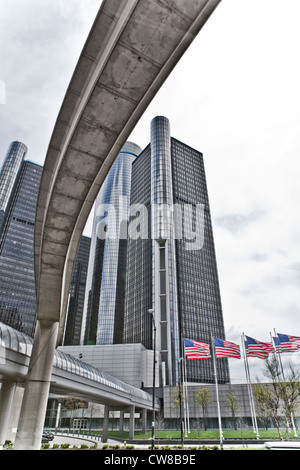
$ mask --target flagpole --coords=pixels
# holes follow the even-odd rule
[[[213,352],[213,357],[214,373],[215,377],[216,393],[217,402],[218,414],[219,430],[220,440],[220,444],[221,450],[223,447],[223,435],[221,417],[220,407],[219,398],[219,394],[218,385],[217,372],[216,361],[215,352],[214,339],[211,333],[212,348]]]
[[[181,445],[185,444],[184,443],[183,421],[182,414],[182,406],[183,390],[183,366],[182,364],[185,358],[185,353],[184,338],[181,337],[180,341],[180,345],[181,351],[179,362],[179,369],[180,375],[179,373],[180,378],[179,385],[179,392],[180,412],[180,427],[181,441]]]
[[[187,377],[187,368],[186,357],[184,361],[185,373],[185,379],[186,397],[186,401],[187,419],[187,432],[190,433],[190,428],[189,411],[189,403],[188,394]]]
[[[185,340],[181,341],[181,357],[180,361],[182,361],[181,364],[181,381],[180,394],[182,394],[183,404],[183,423],[184,433],[185,437],[187,437],[187,433],[186,428],[187,430],[186,419],[186,400],[185,383],[186,379],[185,366],[185,360],[186,358],[184,350],[185,350],[184,345],[184,341]],[[183,429],[181,432],[183,433]],[[183,440],[183,435],[182,438]]]
[[[246,375],[248,392],[249,396],[250,408],[252,417],[253,429],[253,430],[256,434],[257,439],[259,439],[259,435],[256,417],[256,414],[254,402],[252,387],[250,375],[250,371],[246,352],[245,343],[245,336],[243,332],[242,334],[242,343],[244,355],[244,359],[245,371]]]
[[[249,387],[250,399],[252,403],[253,414],[254,424],[254,432],[256,432],[256,436],[258,440],[259,438],[258,426],[257,424],[256,413],[254,400],[252,386],[251,380],[250,371],[246,350],[245,351],[245,358],[247,371],[248,375]],[[244,337],[245,339],[245,334]],[[245,345],[245,340],[244,343]]]
[[[184,412],[184,423],[185,437],[187,437],[187,422],[186,405],[186,398],[185,381],[185,362],[183,357],[182,369],[183,371],[183,375],[182,392],[183,396]]]
[[[285,380],[284,369],[283,371],[283,366],[281,358],[281,353],[276,349],[276,345],[273,340],[271,332],[270,334],[271,338],[274,345],[275,352],[279,359],[279,361],[281,368],[282,375],[284,380]],[[276,329],[272,329],[274,330],[274,335],[277,336],[277,334],[275,330]]]
[[[281,352],[276,350],[276,345],[274,344],[275,353],[278,357],[281,368],[283,379],[285,382],[285,378],[283,366],[281,358]],[[294,420],[292,413],[291,414],[291,420],[294,433],[294,437],[298,437],[295,425]],[[274,331],[274,335],[277,336],[277,334],[275,328],[272,330]],[[272,336],[270,332],[271,337],[272,339]]]
[[[244,334],[243,332],[241,339],[243,351],[244,363],[245,372],[247,384],[247,387],[249,398],[250,409],[252,421],[253,431],[255,432],[254,416],[252,402],[249,385],[249,381],[247,368],[246,361],[246,356],[245,343]]]
[[[180,415],[180,428],[181,440],[181,444],[182,446],[184,441],[183,438],[183,428],[182,409],[182,402],[183,394],[182,396],[183,386],[183,380],[182,376],[183,372],[182,369],[182,365],[183,357],[180,357],[179,362],[179,374],[180,378],[179,385],[179,397]]]

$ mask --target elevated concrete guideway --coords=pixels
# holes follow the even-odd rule
[[[77,397],[90,402],[105,405],[105,414],[103,438],[106,440],[108,436],[108,411],[112,408],[122,412],[126,411],[130,413],[130,429],[133,439],[134,431],[134,414],[137,410],[141,411],[143,427],[146,432],[147,411],[152,411],[153,405],[153,397],[148,393],[118,379],[96,368],[57,349],[54,356],[50,388],[51,393],[61,396]],[[13,413],[14,398],[17,387],[23,387],[30,361],[33,339],[11,328],[0,322],[0,379],[2,386],[0,393],[0,449],[2,448],[7,436],[10,419]],[[160,402],[157,398],[154,403],[156,411],[160,411]]]
[[[35,260],[37,295],[37,326],[30,368],[28,374],[15,449],[39,449],[51,376],[54,351],[63,330],[70,282],[79,241],[92,206],[106,175],[122,147],[150,102],[221,0],[104,0],[101,6],[79,60],[64,100],[51,138],[42,176],[37,208],[35,231]]]
[[[50,392],[54,394],[65,396],[76,397],[95,403],[106,404],[112,406],[126,406],[133,405],[140,408],[151,410],[153,405],[152,395],[123,381],[80,360],[61,350],[56,350],[53,362]],[[22,387],[28,371],[32,349],[33,339],[17,331],[0,322],[0,381],[5,381],[14,382]],[[154,403],[156,411],[160,411],[160,402],[157,398]],[[0,419],[0,430],[2,424]],[[1,406],[0,408],[0,416],[1,418]]]

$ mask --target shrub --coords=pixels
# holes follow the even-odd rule
[[[4,444],[4,448],[9,449],[13,447],[13,442],[9,440],[6,440]]]
[[[41,449],[49,449],[50,447],[50,443],[43,443],[41,447],[43,448]]]

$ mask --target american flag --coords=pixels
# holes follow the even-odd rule
[[[283,353],[284,351],[283,346],[282,348],[281,343],[278,337],[276,336],[277,337],[273,337],[274,345],[275,345],[275,349],[277,353]]]
[[[214,338],[216,357],[221,358],[236,358],[240,359],[241,358],[240,351],[240,346],[232,342],[226,341],[218,338]]]
[[[271,342],[264,342],[258,341],[250,337],[246,336],[245,346],[246,350],[246,353],[247,357],[257,357],[263,359],[267,358],[271,352],[275,352],[275,350]]]
[[[185,356],[189,359],[204,359],[209,358],[211,357],[210,353],[210,349],[208,344],[193,340],[188,339],[184,339]]]
[[[300,351],[300,337],[292,336],[278,333],[277,336],[279,340],[280,344],[281,351],[279,351],[283,353],[286,352],[293,352]]]

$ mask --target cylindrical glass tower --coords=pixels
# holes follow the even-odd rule
[[[127,247],[127,227],[129,212],[132,164],[141,151],[135,143],[127,142],[118,156],[108,174],[96,200],[92,234],[91,247],[87,279],[81,339],[81,344],[117,344],[123,342],[123,329]]]
[[[161,115],[152,120],[151,125],[151,187],[152,227],[152,290],[153,306],[157,332],[157,344],[164,372],[164,381],[169,384],[178,382],[178,368],[180,356],[179,326],[177,292],[176,260],[174,226],[174,222],[172,210],[173,206],[173,192],[170,125],[169,120]]]
[[[0,230],[9,199],[19,171],[21,167],[23,161],[26,155],[28,150],[26,146],[22,143],[17,141],[13,141],[10,145],[4,160],[2,166],[0,173]]]

